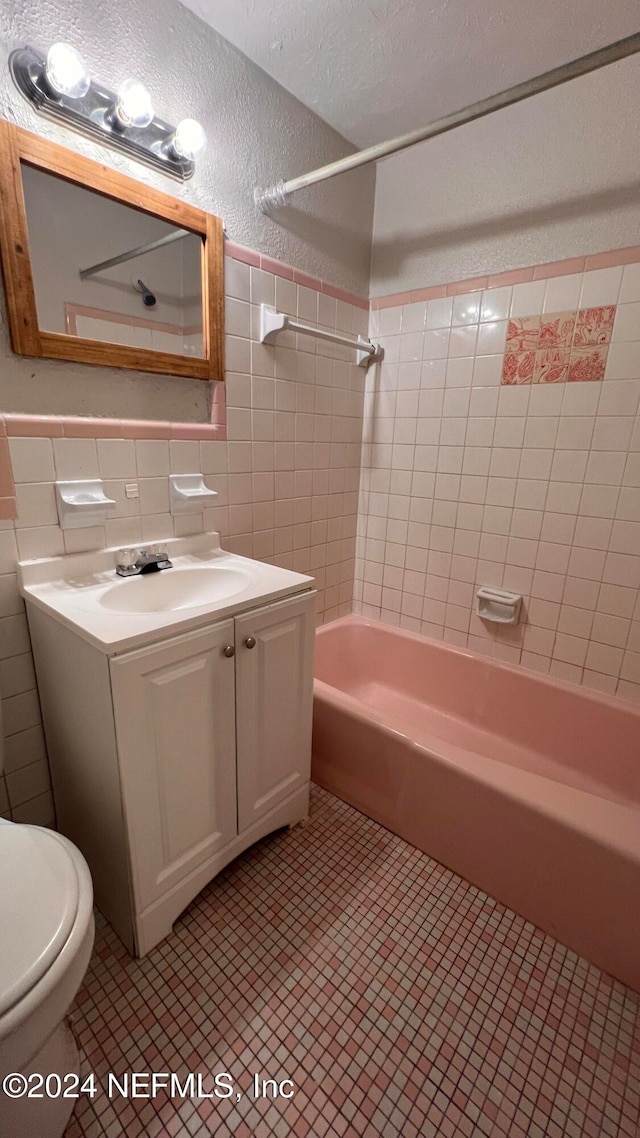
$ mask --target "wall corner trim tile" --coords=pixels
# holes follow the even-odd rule
[[[0,438],[0,519],[5,520],[11,519],[17,516],[15,488],[8,442],[5,431]]]
[[[98,438],[182,439],[186,438],[208,440],[219,437],[219,425],[211,423],[183,423],[148,420],[109,419],[96,417],[58,416],[45,416],[7,413],[0,420],[7,437]]]
[[[622,266],[640,261],[640,244],[605,252],[509,270],[494,274],[394,293],[371,298],[370,303],[371,310],[402,306],[411,303],[459,295],[488,288],[508,286],[605,268]]]
[[[369,299],[346,291],[331,283],[310,275],[270,256],[258,253],[253,250],[226,239],[225,244],[225,255],[230,258],[272,274],[278,277],[289,280],[296,284],[318,291],[359,308],[368,311],[370,307]]]
[[[180,423],[145,420],[122,420],[86,417],[15,414],[8,413],[0,417],[0,520],[17,518],[15,488],[8,447],[8,438],[126,439],[159,439],[172,440],[185,439],[201,441],[226,441],[226,428],[224,423]]]
[[[17,505],[15,497],[2,497],[0,500],[0,520],[11,520],[17,518]]]

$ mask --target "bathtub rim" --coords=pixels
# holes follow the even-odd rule
[[[444,765],[506,799],[537,811],[576,832],[590,837],[616,854],[636,863],[640,863],[640,805],[632,801],[622,803],[527,770],[503,763],[479,752],[474,752],[434,737],[425,742],[412,736],[394,716],[378,712],[376,708],[324,680],[314,677],[314,696],[364,725],[373,725],[390,739],[400,740],[409,749]],[[370,619],[353,615],[340,618],[321,627],[318,633],[346,624],[379,627],[402,634],[419,641],[429,639],[419,634],[395,629]],[[578,693],[615,711],[620,709],[620,700],[598,693],[584,692],[578,687]],[[477,658],[479,654],[430,639],[430,643],[471,659]],[[559,686],[575,694],[577,685],[527,673],[553,687]],[[499,661],[496,666],[518,675],[521,669]],[[579,807],[592,807],[598,803],[598,813],[588,809],[580,813]],[[548,795],[549,785],[554,787],[554,797]],[[481,661],[490,666],[494,662],[489,659]],[[633,715],[633,705],[628,705]],[[483,768],[478,768],[478,758]]]
[[[521,678],[523,674],[528,679],[547,689],[559,689],[574,697],[578,695],[615,711],[623,710],[638,718],[638,726],[640,731],[640,706],[622,696],[608,694],[586,686],[542,673],[521,664],[514,664],[432,637],[427,634],[412,631],[358,614],[350,614],[335,619],[317,627],[315,635],[320,636],[337,626],[352,625],[369,627],[389,633],[417,642],[425,642],[455,657],[478,661],[485,666],[490,666],[505,674]]]

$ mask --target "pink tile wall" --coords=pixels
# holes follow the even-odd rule
[[[640,697],[640,267],[640,249],[631,257],[617,253],[508,274],[482,288],[482,278],[463,292],[453,285],[386,306],[388,297],[371,314],[370,335],[383,341],[386,355],[381,368],[368,373],[355,593],[357,611],[517,663],[637,701]],[[506,588],[524,594],[524,621],[516,628],[495,629],[475,616],[475,589],[481,584]],[[545,351],[605,354],[598,375],[570,376],[568,367],[557,382],[544,382]],[[521,383],[502,384],[508,329],[515,352],[532,358]]]
[[[47,825],[54,817],[26,618],[16,582],[16,560],[87,549],[118,546],[205,530],[220,530],[225,548],[313,575],[318,583],[318,619],[326,620],[351,612],[352,602],[365,376],[350,351],[285,334],[276,347],[260,345],[257,338],[259,303],[264,302],[328,328],[357,334],[366,332],[369,303],[273,262],[277,275],[263,267],[266,259],[237,248],[226,263],[227,383],[214,388],[214,425],[138,422],[101,419],[11,416],[0,419],[0,676],[6,740],[6,777],[0,777],[0,815]],[[59,528],[54,495],[55,479],[101,477],[118,506],[103,527],[64,532]],[[217,506],[200,514],[173,518],[169,512],[168,475],[202,470],[207,484],[218,492]],[[125,483],[138,483],[139,498],[126,498]],[[219,428],[226,402],[226,442]]]

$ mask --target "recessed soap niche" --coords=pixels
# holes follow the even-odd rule
[[[477,614],[480,618],[488,622],[498,624],[515,625],[519,623],[522,600],[522,596],[505,590],[482,586],[477,591],[476,596],[478,601]]]

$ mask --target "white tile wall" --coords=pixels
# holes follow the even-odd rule
[[[364,614],[639,702],[640,692],[640,265],[630,265],[372,312],[369,331],[385,345],[385,363],[368,373],[354,606]],[[508,315],[522,316],[600,304],[618,304],[604,382],[500,387]],[[494,628],[475,616],[474,590],[481,584],[499,586],[524,594],[524,619],[517,628]]]
[[[207,529],[219,530],[226,548],[315,575],[319,590],[319,620],[332,619],[355,608],[374,617],[637,701],[640,690],[640,266],[633,265],[372,312],[369,333],[385,345],[385,364],[366,375],[347,352],[287,333],[274,348],[257,343],[258,303],[273,303],[302,319],[351,333],[365,332],[368,313],[282,278],[231,260],[227,265],[227,442],[140,440],[12,439],[10,443],[19,512],[17,522],[0,522],[0,689],[3,699],[7,775],[0,779],[0,815],[50,825],[53,812],[27,626],[14,572],[17,559],[148,540]],[[560,310],[584,303],[619,305],[604,382],[502,388],[500,382],[508,316]],[[104,527],[64,534],[58,526],[52,487],[56,478],[102,477],[119,506]],[[517,629],[494,630],[474,615],[474,593],[478,584],[503,585],[525,596],[524,621]],[[168,474],[198,469],[219,496],[216,506],[204,514],[173,519],[168,511]],[[125,498],[124,483],[137,480],[140,498]]]
[[[0,778],[0,813],[15,820],[52,824],[53,808],[26,619],[16,583],[15,560],[136,542],[217,529],[226,548],[315,576],[318,587],[318,618],[323,621],[350,612],[352,605],[365,374],[348,351],[287,333],[274,348],[257,343],[259,302],[276,302],[282,310],[330,328],[358,334],[366,332],[368,312],[236,261],[226,265],[227,309],[227,442],[13,438],[9,441],[19,512],[17,522],[0,522],[0,686],[4,716],[6,775]],[[53,488],[54,480],[101,476],[108,493],[118,504],[105,526],[64,532],[58,527]],[[200,471],[219,496],[215,507],[200,514],[171,518],[168,502],[168,473]],[[134,479],[139,485],[139,499],[126,498],[123,487]]]

